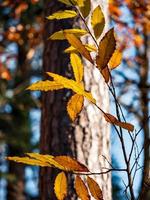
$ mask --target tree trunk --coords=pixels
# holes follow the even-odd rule
[[[141,103],[142,115],[141,124],[143,128],[144,140],[144,165],[142,181],[142,185],[141,189],[140,198],[142,200],[149,200],[150,198],[150,137],[149,120],[149,95],[147,87],[148,83],[149,65],[149,61],[148,56],[150,52],[149,42],[149,38],[146,32],[146,30],[144,30],[144,45],[145,51],[141,57],[140,55],[141,60],[142,58],[143,66],[141,66],[140,80],[139,86],[140,86],[141,99],[140,97]]]
[[[89,102],[85,101],[85,108],[81,113],[77,123],[73,126],[70,122],[66,112],[66,102],[71,93],[64,91],[59,91],[55,92],[51,92],[43,93],[42,100],[41,134],[40,145],[41,153],[56,155],[68,155],[76,157],[80,161],[87,164],[91,171],[100,172],[102,167],[108,167],[102,155],[106,156],[108,160],[110,159],[109,152],[109,129],[101,113]],[[47,39],[53,32],[73,26],[73,21],[64,21],[58,22],[46,22],[45,27],[44,41],[45,41],[44,47],[43,68],[44,72],[49,71],[66,76],[69,72],[67,68],[69,61],[69,57],[62,53],[67,42],[57,41],[47,41]],[[106,111],[109,109],[109,103],[108,92],[103,80],[97,69],[92,69],[93,67],[86,63],[85,68],[85,81],[86,89],[92,91],[92,93],[97,100],[98,105]],[[53,193],[53,183],[56,175],[56,171],[48,168],[42,168],[40,172],[40,200],[55,199],[55,195]],[[109,175],[96,177],[104,193],[104,199],[111,200],[111,176]],[[45,8],[45,16],[47,16],[58,10],[64,10],[65,6],[60,3],[56,3],[53,1],[48,1]],[[73,185],[71,185],[69,189],[70,193],[68,199],[75,199],[73,189]],[[95,7],[101,1],[92,1],[92,7]],[[106,12],[106,1],[101,4]]]

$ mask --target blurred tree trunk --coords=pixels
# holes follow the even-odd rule
[[[149,65],[150,61],[148,56],[150,53],[150,41],[147,30],[148,22],[143,25],[144,39],[144,53],[141,55],[139,55],[139,58],[141,58],[142,64],[140,72],[140,80],[139,87],[141,95],[140,101],[141,101],[142,116],[141,123],[142,128],[143,126],[144,142],[144,167],[143,171],[142,184],[140,196],[140,200],[149,200],[150,198],[150,138],[149,119],[149,86],[148,88],[149,82],[149,76],[148,78],[149,72]]]
[[[102,167],[106,167],[107,163],[102,156],[102,155],[106,156],[108,160],[110,159],[109,150],[109,128],[106,123],[101,114],[93,105],[86,101],[84,109],[82,112],[75,125],[71,124],[66,112],[66,103],[70,93],[65,91],[59,91],[55,92],[51,92],[43,93],[42,102],[41,134],[40,145],[41,153],[56,155],[68,155],[76,157],[80,161],[88,165],[91,171],[100,171]],[[50,71],[66,76],[70,72],[67,68],[70,59],[62,52],[66,46],[66,42],[58,41],[47,41],[47,39],[53,32],[73,26],[73,21],[65,21],[67,20],[59,22],[54,21],[50,22],[46,22],[45,27],[44,41],[45,41],[44,47],[43,68],[44,72]],[[106,111],[109,109],[109,100],[107,90],[102,78],[96,69],[89,68],[89,63],[86,63],[85,72],[85,81],[86,89],[92,91],[92,93],[97,100],[98,105]],[[46,168],[42,168],[40,172],[40,200],[55,199],[53,192],[53,184],[56,174],[56,170]],[[107,174],[107,175],[97,177],[97,180],[102,188],[104,195],[104,199],[111,200],[111,176]],[[45,16],[47,16],[58,10],[65,9],[65,6],[60,3],[51,2],[47,1],[45,8]],[[106,1],[92,1],[92,7],[94,7],[98,4],[101,4],[106,14],[107,6]],[[69,189],[70,194],[68,199],[76,199],[73,196],[73,182]],[[84,39],[89,41],[89,38]]]
[[[14,101],[12,101],[10,105],[12,110],[11,113],[11,126],[9,129],[7,147],[8,145],[8,155],[11,156],[19,155],[23,155],[24,152],[28,152],[29,151],[30,141],[30,136],[29,113],[28,109],[25,109],[25,105],[23,101],[23,97],[27,100],[28,93],[27,96],[25,94],[21,95],[17,97],[17,96],[14,97]],[[24,165],[18,165],[17,163],[13,162],[9,162],[8,165],[8,173],[10,177],[9,179],[8,177],[7,188],[7,200],[26,200],[25,191],[25,187],[24,189],[25,183],[25,169]],[[13,88],[16,88],[17,86],[25,81],[27,77],[27,69],[25,59],[26,61],[26,53],[25,49],[23,45],[21,46],[18,45],[18,65],[16,71],[16,78],[14,83]],[[22,105],[22,110],[20,106],[20,105]]]

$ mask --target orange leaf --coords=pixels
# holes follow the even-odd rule
[[[93,64],[94,63],[91,56],[89,52],[82,43],[76,36],[72,34],[64,33],[64,35],[65,37],[72,46],[77,49],[78,52]]]
[[[111,58],[109,62],[109,68],[112,69],[113,69],[120,65],[122,61],[122,52],[120,52],[120,51],[116,49]]]
[[[134,130],[134,126],[132,124],[124,122],[120,122],[117,118],[112,115],[108,113],[104,113],[106,114],[104,116],[106,121],[113,124],[128,130],[129,131],[133,132],[132,131]]]
[[[75,183],[75,189],[78,196],[81,200],[90,200],[90,198],[87,187],[86,186],[82,179],[78,176],[76,176]]]
[[[59,200],[64,200],[67,195],[67,180],[66,176],[64,172],[62,172],[58,174],[55,180],[54,186],[54,190],[57,198]]]
[[[101,69],[101,74],[102,74],[104,78],[106,83],[108,83],[110,78],[108,66],[106,67],[102,70]]]
[[[81,95],[76,94],[72,96],[69,101],[67,105],[67,111],[69,115],[73,122],[75,120],[77,116],[81,111],[83,107],[84,97]]]
[[[87,177],[87,182],[91,195],[97,200],[103,200],[103,196],[102,191],[99,186],[97,182],[93,179],[89,177]]]
[[[85,172],[89,172],[88,168],[76,160],[68,156],[57,156],[53,159],[62,166],[68,171],[74,171]]]
[[[99,45],[98,54],[96,58],[96,62],[98,69],[103,70],[107,65],[111,57],[115,50],[116,46],[116,42],[114,36],[114,30],[113,28],[108,31],[100,42]]]

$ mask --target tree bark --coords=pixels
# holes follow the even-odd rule
[[[71,124],[66,112],[66,103],[71,92],[66,91],[58,91],[56,92],[51,92],[43,93],[42,100],[41,134],[40,145],[41,153],[56,155],[69,155],[75,157],[80,161],[87,164],[91,171],[100,172],[102,167],[107,167],[107,162],[102,156],[102,155],[106,156],[108,160],[110,159],[109,152],[109,129],[101,113],[89,102],[85,101],[85,107],[78,119],[76,124]],[[61,22],[54,21],[45,23],[45,28],[44,41],[43,70],[44,72],[49,71],[65,76],[70,75],[67,67],[70,59],[63,53],[64,47],[66,47],[66,42],[58,41],[47,41],[47,39],[53,32],[73,26],[73,21],[69,20],[67,22],[62,20]],[[99,70],[93,69],[86,61],[85,70],[85,85],[87,90],[92,91],[92,93],[97,100],[98,105],[106,111],[109,109],[109,101],[108,92],[103,80],[98,71]],[[56,175],[56,171],[48,168],[42,168],[40,172],[40,200],[55,199],[55,196],[53,192],[53,183]],[[111,200],[111,176],[107,174],[107,175],[96,177],[103,191],[104,199]],[[45,16],[47,16],[58,10],[64,10],[65,6],[60,3],[56,3],[53,1],[47,1],[45,9]],[[70,191],[68,199],[75,199],[73,188],[73,181],[68,191]],[[106,12],[106,2],[92,1],[92,7],[94,7],[101,2],[103,7]],[[90,40],[87,37],[86,40]]]

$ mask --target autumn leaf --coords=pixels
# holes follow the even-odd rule
[[[76,82],[76,81],[69,79],[66,78],[57,74],[51,73],[52,72],[47,72],[47,74],[53,78],[55,82],[56,81],[58,83],[63,85],[64,87],[65,88],[73,90],[74,92],[80,95],[82,95],[87,98],[87,99],[93,103],[95,103],[96,102],[94,98],[93,98],[91,93],[85,91],[82,85],[81,84]]]
[[[62,172],[58,174],[55,180],[54,186],[54,190],[57,198],[59,200],[64,200],[67,195],[67,180],[66,176],[64,172]]]
[[[83,107],[84,97],[81,95],[76,94],[72,96],[68,102],[67,107],[67,111],[69,115],[73,122],[75,120],[77,116],[81,111]]]
[[[78,176],[76,176],[75,183],[75,189],[78,196],[81,200],[90,200],[90,198],[87,187],[86,186],[82,179]]]
[[[96,62],[98,69],[103,70],[107,65],[111,57],[115,50],[116,46],[116,42],[114,36],[114,30],[113,28],[108,31],[100,42],[99,45],[98,54],[96,58]]]
[[[73,18],[77,16],[77,13],[75,11],[69,10],[63,10],[65,11],[60,11],[56,12],[46,18],[49,20],[57,19],[58,20],[62,19]]]
[[[97,39],[99,38],[103,31],[105,24],[105,20],[104,15],[102,11],[100,6],[97,6],[92,13],[91,20],[91,24],[94,31],[94,34]]]
[[[86,44],[85,43],[85,48],[90,52],[94,52],[92,51],[96,52],[97,50],[97,49],[94,45]],[[78,51],[76,50],[77,49],[72,46],[69,47],[63,51],[66,53],[78,53]]]
[[[97,182],[93,179],[89,177],[87,177],[87,181],[88,187],[92,196],[97,200],[103,200],[103,196],[102,191],[99,186]]]
[[[65,36],[68,41],[73,47],[77,49],[78,52],[93,64],[94,63],[89,52],[78,38],[73,34],[64,33]]]
[[[64,33],[74,34],[76,37],[80,37],[88,33],[86,32],[88,31],[81,29],[64,29],[66,30],[62,30],[54,33],[47,39],[56,40],[63,40],[67,39],[65,38]]]
[[[120,122],[117,118],[112,115],[108,113],[104,113],[106,114],[104,116],[106,121],[110,123],[118,126],[122,128],[127,129],[127,130],[132,132],[133,130],[134,132],[134,126],[132,124],[124,122]]]
[[[89,14],[91,9],[91,0],[78,0],[77,2],[81,12],[84,18],[88,17]]]
[[[34,83],[26,89],[28,90],[37,91],[37,90],[44,91],[50,91],[54,90],[63,89],[64,87],[63,85],[54,81],[51,81],[47,80],[45,81],[39,81],[35,83]]]
[[[110,74],[109,71],[108,66],[106,67],[102,70],[101,71],[102,76],[103,76],[106,83],[108,83],[110,78]]]
[[[30,158],[38,160],[41,162],[48,163],[50,167],[54,167],[62,170],[64,170],[66,169],[54,160],[54,156],[50,155],[45,155],[37,153],[26,153],[26,156],[27,154]]]
[[[114,69],[120,65],[122,61],[122,52],[121,52],[117,49],[116,49],[113,54],[108,64],[110,69]]]
[[[71,53],[70,57],[70,61],[72,66],[75,78],[76,81],[80,83],[82,81],[83,77],[83,65],[81,60],[79,56],[75,53]]]
[[[32,165],[37,166],[46,167],[50,167],[51,165],[45,162],[34,159],[27,157],[8,157],[5,159],[12,161],[24,164]]]
[[[65,168],[65,170],[70,171],[85,172],[89,172],[88,168],[76,160],[68,156],[56,156],[54,159],[55,161]]]

